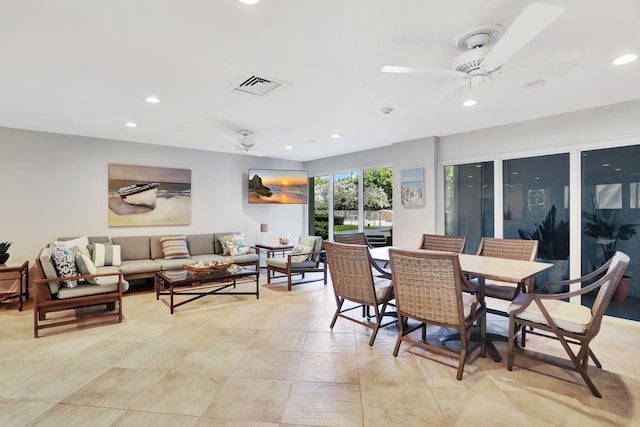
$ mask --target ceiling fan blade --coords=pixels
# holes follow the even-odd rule
[[[456,85],[438,97],[434,102],[435,104],[439,103],[450,97],[456,92],[460,89],[466,86],[470,86],[470,82],[466,80]]]
[[[429,69],[409,67],[390,65],[386,65],[381,68],[381,72],[390,73],[408,74],[425,75],[433,75],[451,77],[465,77],[467,74],[460,72],[451,70],[441,69]]]
[[[509,66],[502,69],[500,79],[513,80],[520,80],[524,81],[538,78],[549,79],[555,79],[564,77],[567,74],[579,64],[579,60],[572,60],[570,61],[566,61],[544,64],[537,64],[525,65],[513,67]]]
[[[531,4],[525,8],[497,43],[490,51],[481,63],[481,68],[488,73],[501,67],[509,58],[540,33],[559,17],[564,12],[561,7],[536,2]]]

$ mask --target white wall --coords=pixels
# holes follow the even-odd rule
[[[408,248],[417,248],[420,243],[420,238],[423,233],[435,233],[435,218],[436,202],[435,198],[436,182],[437,148],[437,137],[429,137],[410,141],[393,144],[392,149],[394,184],[394,212],[393,245]],[[424,168],[424,205],[419,207],[405,207],[401,205],[400,190],[401,169]]]
[[[305,229],[305,205],[259,205],[247,203],[247,175],[249,167],[266,168],[301,169],[302,163],[240,155],[183,149],[145,144],[21,130],[0,128],[0,182],[3,187],[0,202],[0,241],[13,241],[9,263],[16,263],[26,259],[33,263],[39,249],[48,242],[60,236],[95,235],[151,235],[175,233],[200,233],[234,231],[243,231],[252,244],[259,238],[259,223],[267,223],[272,231],[290,232],[296,239]],[[188,169],[192,171],[191,224],[183,226],[139,227],[108,227],[107,214],[108,163],[140,165]]]

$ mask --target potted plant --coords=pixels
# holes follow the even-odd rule
[[[0,264],[5,264],[9,257],[9,255],[8,250],[12,243],[13,242],[0,242]]]
[[[569,225],[568,221],[556,221],[557,213],[557,208],[553,205],[544,220],[539,224],[533,224],[537,227],[532,233],[519,228],[519,234],[522,239],[529,240],[538,240],[538,259],[542,262],[548,262],[554,264],[554,267],[543,276],[538,277],[538,281],[550,280],[551,281],[556,281],[568,279],[569,267],[568,263],[569,253]],[[554,291],[562,291],[559,289],[554,289]]]
[[[637,224],[623,224],[619,217],[619,211],[615,209],[595,209],[593,213],[583,212],[582,216],[585,222],[583,229],[583,234],[594,239],[600,247],[602,251],[602,256],[597,264],[592,264],[592,268],[596,268],[603,264],[615,254],[618,241],[631,239],[636,233],[636,228]],[[624,301],[632,278],[624,276],[621,280],[612,300],[616,301]]]

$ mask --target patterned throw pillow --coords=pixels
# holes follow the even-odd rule
[[[190,258],[190,254],[187,245],[186,236],[182,235],[183,236],[163,237],[159,240],[161,241],[163,253],[166,260],[175,259]]]
[[[76,268],[80,275],[86,275],[97,274],[97,269],[93,263],[90,257],[80,253],[76,253],[75,258]],[[86,281],[91,284],[98,284],[95,278],[87,278]]]
[[[120,266],[121,262],[121,249],[120,245],[114,245],[110,243],[100,244],[101,243],[95,243],[88,246],[91,253],[93,262],[96,267],[109,266]]]
[[[233,256],[247,254],[251,252],[251,248],[247,243],[243,234],[238,234],[240,235],[235,235],[229,236],[229,239],[226,239],[226,243],[228,251],[230,256]]]
[[[305,254],[308,254],[314,250],[311,246],[305,246],[298,243],[294,246],[292,250],[292,254],[304,254],[306,255],[291,256],[292,262],[303,262],[307,260],[309,256]]]
[[[51,246],[52,248],[56,246],[62,245],[70,249],[75,248],[75,252],[78,252],[88,256],[91,256],[88,249],[89,241],[87,236],[83,236],[74,239],[61,241],[54,241]]]
[[[64,245],[56,245],[52,254],[52,259],[56,268],[59,277],[64,277],[77,276],[78,272],[76,268],[75,257],[73,253]],[[63,282],[62,281],[64,287],[73,288],[78,285],[78,280],[68,280]]]
[[[227,246],[229,241],[235,236],[241,236],[244,238],[243,234],[232,233],[221,236],[218,239],[222,248],[222,255],[227,256],[231,255],[230,254],[228,246]]]

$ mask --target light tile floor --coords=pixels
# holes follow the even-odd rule
[[[637,367],[640,344],[640,325],[630,321],[607,317],[593,346],[605,369],[592,369],[592,376],[605,398],[594,398],[577,374],[518,358],[513,372],[507,372],[506,361],[499,363],[480,358],[476,350],[467,363],[462,381],[455,380],[455,360],[403,344],[397,358],[391,356],[398,330],[394,325],[381,330],[373,347],[368,346],[370,330],[340,318],[332,332],[328,327],[335,307],[331,286],[318,282],[296,286],[291,293],[282,284],[262,285],[260,300],[250,296],[209,296],[181,307],[171,316],[165,300],[157,301],[151,292],[130,294],[124,298],[125,320],[120,324],[74,327],[69,330],[43,330],[43,338],[33,339],[31,304],[22,313],[9,306],[0,307],[0,426],[320,426],[502,426],[617,426],[640,425],[640,371]],[[489,330],[505,332],[505,319],[489,315]],[[544,348],[557,344],[531,335],[527,346]],[[497,343],[501,355],[506,356],[506,343]]]

